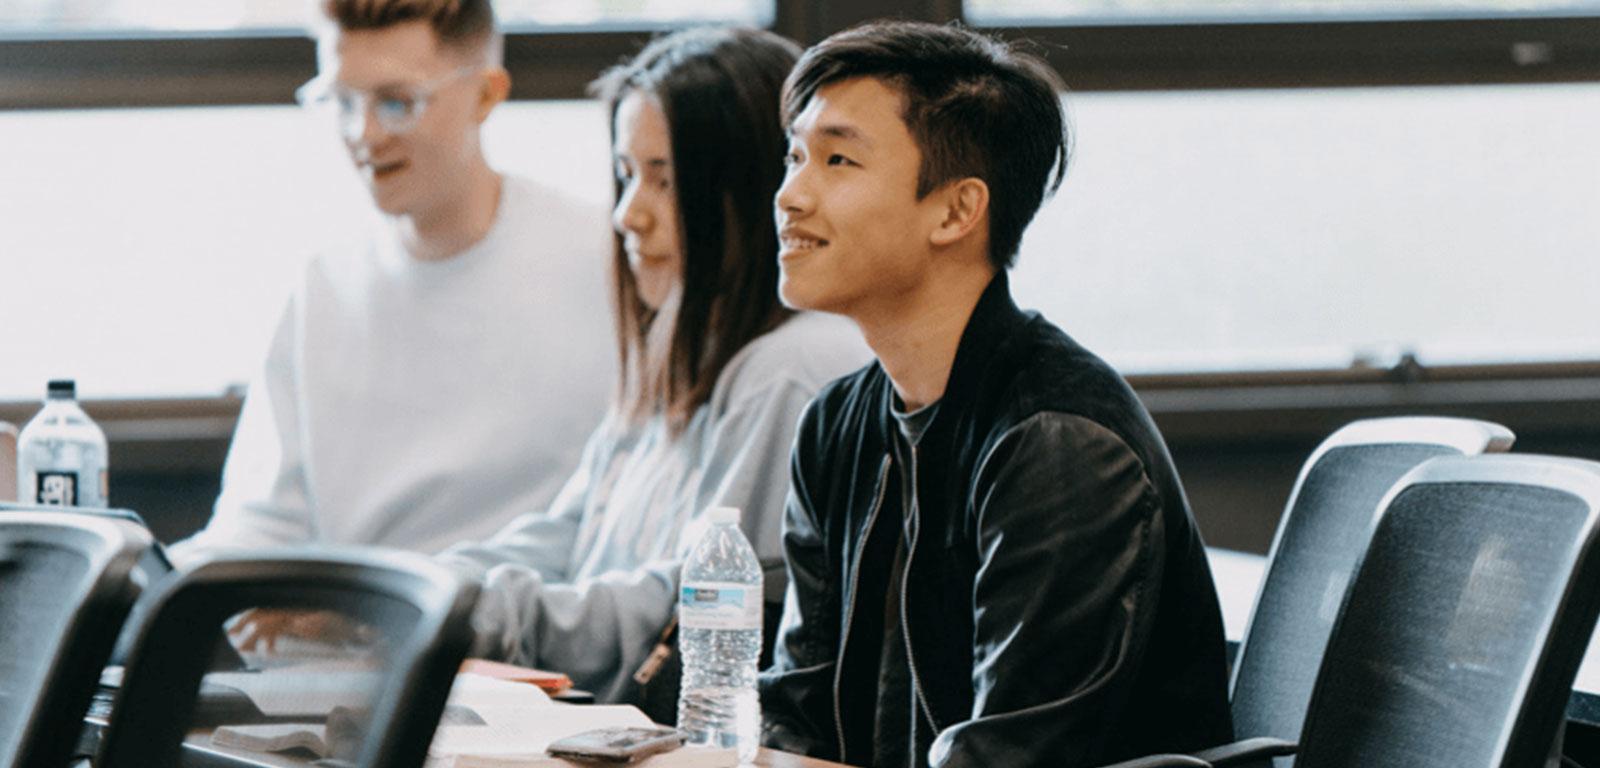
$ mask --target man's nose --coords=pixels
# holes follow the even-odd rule
[[[778,213],[800,214],[809,210],[811,197],[805,186],[806,181],[804,171],[795,167],[791,166],[776,194],[774,200],[776,209]]]

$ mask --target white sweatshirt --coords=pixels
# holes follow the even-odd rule
[[[456,541],[483,538],[520,513],[543,507],[576,464],[586,434],[602,416],[614,379],[615,344],[605,279],[613,241],[603,207],[578,203],[529,181],[507,176],[490,233],[464,253],[442,262],[417,262],[402,250],[393,227],[376,220],[360,245],[311,258],[278,323],[264,365],[250,386],[225,467],[222,490],[207,528],[173,548],[179,565],[203,551],[301,543],[370,544],[433,553]]]

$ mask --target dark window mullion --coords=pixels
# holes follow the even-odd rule
[[[602,71],[641,49],[654,33],[644,30],[608,32],[533,32],[511,33],[506,36],[505,63],[512,76],[512,99],[565,99],[585,97],[587,85]]]
[[[207,36],[170,36],[135,39],[29,39],[0,41],[0,109],[284,103],[292,102],[294,89],[315,73],[314,46],[303,34],[275,34],[221,37]]]
[[[1042,44],[1049,60],[1074,90],[1118,90],[1564,82],[1600,80],[1600,16],[1583,18],[1220,24],[1150,24],[1014,27],[994,28],[1010,39],[1027,38]]]
[[[813,44],[829,34],[865,21],[881,18],[942,22],[959,17],[961,0],[776,0],[777,12],[773,30],[806,45]]]

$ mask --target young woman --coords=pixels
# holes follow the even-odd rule
[[[519,518],[486,542],[455,545],[439,557],[484,579],[486,588],[474,621],[478,636],[475,655],[559,670],[606,702],[633,698],[632,676],[672,618],[680,563],[706,527],[702,514],[713,505],[743,509],[742,527],[773,580],[783,579],[780,530],[793,430],[805,405],[823,384],[864,364],[870,356],[852,326],[835,318],[792,312],[779,303],[777,247],[771,204],[782,177],[786,140],[779,122],[779,93],[799,48],[768,32],[738,29],[696,29],[657,39],[629,62],[602,75],[593,88],[610,108],[616,187],[615,311],[622,380],[612,409],[588,441],[581,464],[548,510]]]

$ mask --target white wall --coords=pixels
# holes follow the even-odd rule
[[[1078,129],[1077,158],[1062,193],[1041,212],[1026,240],[1015,279],[1018,296],[1129,370],[1348,364],[1353,352],[1383,356],[1419,342],[1426,361],[1600,357],[1600,326],[1593,297],[1600,281],[1600,85],[1555,85],[1335,90],[1080,94],[1069,97]],[[0,113],[0,400],[35,398],[48,377],[76,376],[86,397],[215,393],[248,377],[296,264],[366,203],[339,150],[316,121],[289,106]],[[510,103],[490,121],[486,143],[499,166],[556,182],[601,204],[610,194],[605,121],[598,104],[579,102]]]

